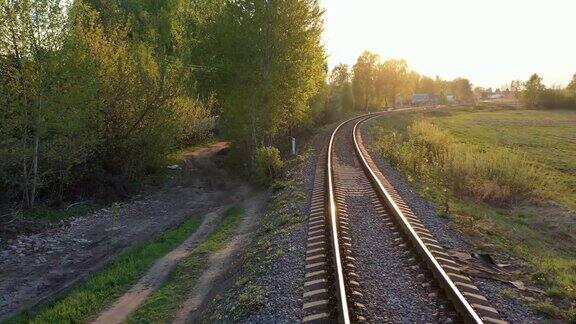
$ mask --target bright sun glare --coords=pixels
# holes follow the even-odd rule
[[[469,78],[475,85],[498,87],[515,79],[525,80],[533,73],[539,73],[548,85],[567,84],[576,70],[576,43],[574,14],[576,10],[576,1],[568,0],[527,1],[513,0],[500,1],[494,0],[441,0],[437,1],[421,0],[356,0],[352,1],[334,0],[321,0],[325,10],[325,39],[330,69],[339,62],[352,64],[363,50],[370,50],[379,54],[384,58],[405,58],[411,68],[423,74],[451,79],[460,76]]]

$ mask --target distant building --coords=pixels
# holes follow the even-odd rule
[[[412,99],[411,102],[413,106],[428,105],[435,105],[437,100],[436,101],[436,96],[432,94],[420,93],[416,93],[412,95]]]
[[[456,103],[456,99],[455,95],[447,95],[446,97],[447,103]]]

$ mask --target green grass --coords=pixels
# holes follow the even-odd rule
[[[575,320],[576,298],[576,232],[574,225],[576,174],[576,112],[515,110],[477,111],[463,110],[390,115],[372,129],[376,141],[374,147],[389,159],[423,195],[437,204],[445,215],[452,219],[455,227],[469,236],[480,247],[494,246],[499,250],[518,256],[525,261],[528,271],[526,279],[544,288],[545,292],[534,306],[553,316]]]
[[[435,124],[449,131],[461,140],[485,146],[496,146],[511,148],[528,154],[531,160],[537,162],[546,169],[557,185],[549,188],[549,193],[554,196],[556,201],[576,209],[576,112],[570,111],[511,110],[488,112],[458,112],[445,117],[434,117],[430,120]]]
[[[32,209],[22,212],[23,217],[32,219],[36,220],[55,221],[62,220],[85,215],[95,210],[99,205],[92,203],[83,203],[81,204],[76,204],[69,207],[63,208],[40,207],[36,207]]]
[[[88,278],[84,281],[74,286],[58,297],[44,305],[32,310],[25,311],[15,318],[8,320],[7,323],[72,323],[85,322],[103,309],[126,291],[145,273],[155,260],[171,250],[182,242],[197,229],[200,223],[200,218],[196,217],[187,221],[178,227],[164,232],[149,241],[127,249],[123,252],[109,265]]]
[[[244,211],[238,208],[232,208],[226,214],[222,222],[216,230],[188,256],[181,260],[174,271],[162,286],[148,297],[138,309],[128,318],[127,323],[167,323],[173,320],[180,306],[186,299],[196,283],[198,278],[206,267],[209,255],[225,247],[231,239]]]

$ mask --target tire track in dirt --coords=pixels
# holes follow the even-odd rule
[[[211,296],[221,288],[222,279],[238,254],[248,241],[255,228],[259,221],[261,213],[265,207],[268,195],[265,193],[260,193],[253,196],[249,199],[243,202],[242,206],[245,212],[241,223],[230,243],[224,248],[211,255],[208,262],[208,266],[199,278],[193,290],[181,307],[176,315],[173,324],[192,323],[197,323],[202,321],[203,311]]]
[[[200,243],[204,241],[215,228],[220,221],[227,207],[220,207],[218,210],[210,213],[205,216],[199,228],[187,239],[178,247],[156,261],[147,273],[126,293],[121,297],[110,307],[99,315],[93,324],[106,324],[121,323],[153,292],[162,284],[178,263],[182,259],[189,255]]]

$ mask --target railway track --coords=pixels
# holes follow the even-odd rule
[[[343,122],[333,132],[317,163],[309,217],[306,260],[306,270],[303,299],[303,322],[338,322],[342,323],[369,322],[428,322],[505,323],[468,276],[461,271],[459,266],[430,233],[379,170],[364,147],[359,129],[361,123],[381,115],[366,115]]]

